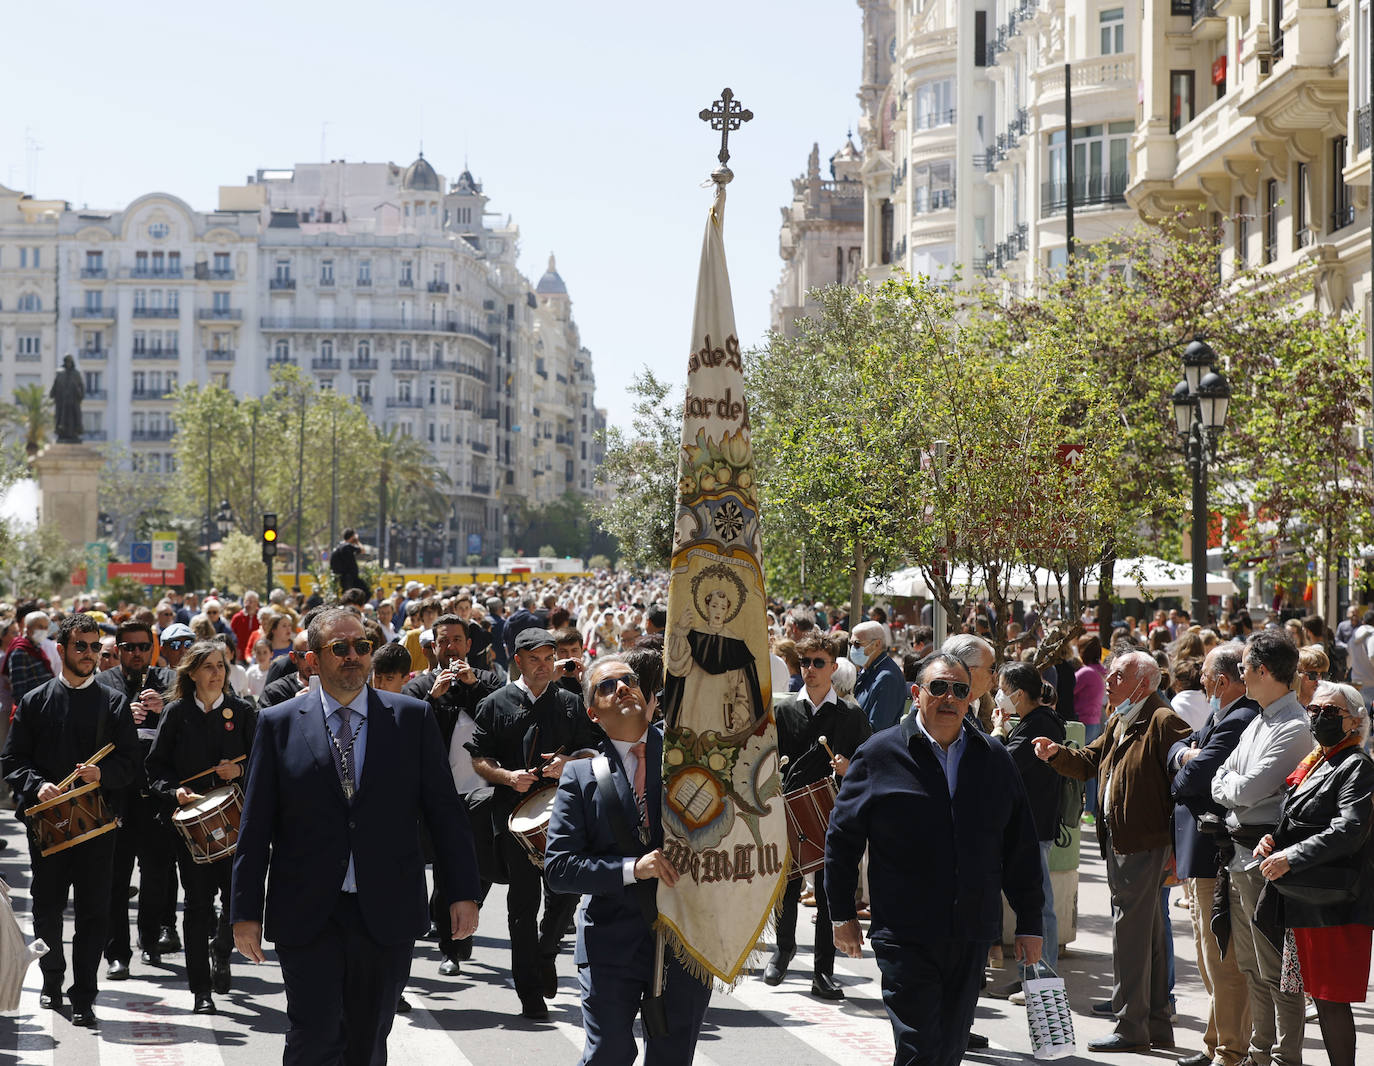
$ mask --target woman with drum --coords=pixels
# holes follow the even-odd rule
[[[183,938],[188,978],[197,1014],[216,1014],[211,992],[227,993],[229,986],[229,954],[234,944],[223,923],[214,939],[212,960],[210,946],[214,898],[218,892],[224,912],[228,912],[232,863],[242,805],[241,784],[255,726],[255,714],[250,705],[227,689],[224,649],[218,641],[200,641],[182,658],[146,766],[151,789],[171,805],[173,825],[179,830],[178,864],[185,895]]]

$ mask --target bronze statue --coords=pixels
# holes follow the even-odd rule
[[[82,377],[76,367],[73,355],[69,354],[64,357],[63,369],[58,372],[50,390],[55,409],[55,435],[58,443],[81,443],[83,434],[81,406],[85,391]]]

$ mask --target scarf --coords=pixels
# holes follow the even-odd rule
[[[1286,779],[1286,783],[1290,788],[1298,785],[1319,765],[1324,761],[1329,761],[1342,751],[1359,745],[1359,736],[1353,734],[1343,739],[1340,743],[1326,752],[1319,746],[1302,760],[1295,769]]]
[[[50,661],[40,646],[36,644],[25,634],[16,637],[12,642],[9,649],[7,660],[12,657],[16,651],[22,651],[41,662],[50,675],[53,674],[53,669]]]

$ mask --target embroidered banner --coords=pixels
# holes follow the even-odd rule
[[[718,184],[708,219],[701,258],[688,370],[665,645],[664,852],[681,876],[673,891],[659,890],[660,927],[685,967],[704,981],[734,982],[747,962],[785,886],[789,859],[771,696],[771,679],[760,540],[748,411],[723,241],[724,185]]]

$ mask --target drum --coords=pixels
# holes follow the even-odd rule
[[[30,828],[38,845],[42,856],[46,857],[109,832],[117,827],[117,820],[109,810],[100,792],[98,782],[91,782],[47,801],[30,807],[27,812]]]
[[[836,799],[836,791],[833,778],[828,777],[785,794],[789,841],[793,862],[788,879],[795,879],[824,868],[825,836]]]
[[[194,803],[186,805],[173,814],[173,825],[185,840],[192,858],[197,864],[209,864],[233,855],[236,848],[242,811],[242,795],[237,786],[232,785],[212,790]]]
[[[525,796],[517,805],[508,818],[508,828],[517,841],[525,848],[532,863],[539,868],[543,867],[548,828],[557,791],[557,787],[544,787]]]

